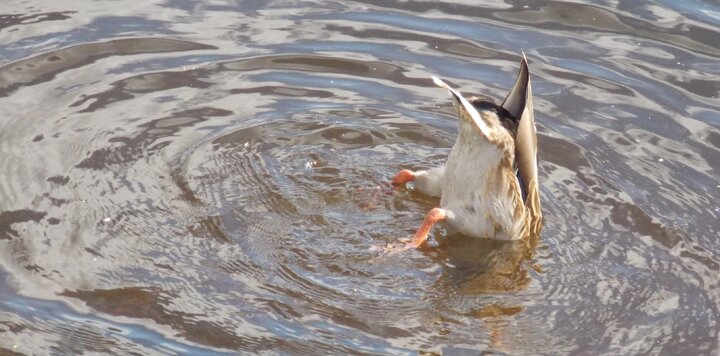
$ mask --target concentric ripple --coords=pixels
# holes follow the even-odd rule
[[[409,229],[395,219],[417,220],[399,211],[404,208],[403,192],[396,191],[387,182],[394,168],[377,162],[391,162],[401,147],[411,142],[402,136],[416,135],[433,142],[433,133],[421,127],[403,129],[401,137],[395,130],[379,129],[387,124],[377,118],[390,115],[376,110],[359,119],[356,112],[337,110],[315,110],[314,114],[304,113],[276,119],[262,119],[265,123],[222,132],[194,148],[183,167],[188,174],[188,185],[216,222],[217,228],[203,230],[199,236],[222,240],[240,247],[245,261],[242,265],[255,265],[266,273],[276,269],[279,278],[288,278],[291,284],[325,285],[317,296],[323,295],[329,287],[337,293],[351,293],[362,285],[362,279],[372,275],[372,266],[367,263],[373,256],[370,245],[392,241]],[[358,276],[358,280],[343,280],[349,276]],[[313,290],[300,290],[305,295]]]
[[[186,175],[187,186],[204,209],[206,216],[190,228],[197,237],[213,239],[229,244],[232,251],[217,257],[218,273],[228,273],[263,310],[268,308],[287,317],[316,320],[300,328],[309,335],[331,326],[361,331],[377,342],[388,335],[398,338],[433,338],[417,328],[405,328],[407,324],[420,326],[439,296],[427,297],[425,289],[432,284],[449,301],[457,293],[468,296],[527,288],[530,278],[523,262],[531,255],[526,245],[453,239],[448,250],[440,248],[433,259],[446,267],[437,268],[424,262],[429,270],[399,263],[407,257],[379,259],[376,251],[371,248],[410,234],[418,219],[417,215],[403,212],[413,208],[407,203],[433,204],[432,200],[391,187],[387,182],[394,170],[392,162],[403,156],[399,151],[412,148],[417,152],[426,150],[422,157],[435,157],[441,163],[446,150],[428,150],[429,147],[448,144],[433,138],[445,135],[427,126],[392,124],[397,114],[380,110],[362,111],[317,109],[280,118],[262,118],[261,124],[227,128],[194,147],[177,166],[183,168],[179,175]],[[484,312],[458,305],[455,312],[441,308],[447,317],[480,314]],[[397,314],[396,318],[386,318],[387,313]],[[429,146],[421,146],[417,142],[430,142]],[[428,299],[418,304],[415,298]],[[442,282],[433,281],[441,275]]]

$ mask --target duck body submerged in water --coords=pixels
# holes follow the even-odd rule
[[[401,170],[392,180],[398,186],[414,180],[416,189],[426,194],[440,198],[440,206],[428,212],[422,225],[406,248],[421,246],[426,241],[429,232],[436,222],[445,221],[451,231],[473,237],[506,240],[517,240],[533,234],[538,234],[543,224],[539,198],[537,168],[537,140],[534,119],[531,86],[527,61],[523,54],[516,83],[501,105],[473,98],[466,99],[456,90],[437,78],[432,77],[436,84],[449,90],[458,114],[459,127],[458,137],[444,166],[422,171]]]

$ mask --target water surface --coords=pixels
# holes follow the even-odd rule
[[[631,1],[510,3],[359,1],[328,2],[202,1],[33,1],[5,1],[0,11],[0,352],[26,354],[198,354],[248,352],[323,354],[505,353],[510,354],[716,354],[719,348],[720,193],[720,5],[704,1],[642,3]],[[441,227],[434,230],[429,247],[382,259],[374,247],[411,235],[437,201],[408,189],[393,190],[387,182],[400,168],[427,168],[443,163],[456,136],[457,123],[448,93],[432,84],[430,74],[444,78],[466,93],[501,100],[515,81],[521,50],[530,59],[539,145],[540,177],[545,228],[537,242],[505,243],[450,235]]]

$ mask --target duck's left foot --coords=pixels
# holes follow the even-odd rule
[[[448,214],[448,210],[441,208],[432,208],[426,215],[422,225],[418,230],[410,243],[417,247],[421,246],[427,239],[430,231],[434,225],[438,222],[446,219]]]
[[[447,218],[448,212],[446,209],[438,208],[432,208],[426,215],[423,224],[413,237],[411,239],[405,238],[399,239],[397,243],[391,243],[381,248],[384,256],[392,255],[411,249],[418,248],[424,244],[428,238],[429,233],[434,224]]]

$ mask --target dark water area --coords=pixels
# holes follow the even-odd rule
[[[305,1],[10,1],[0,3],[0,354],[366,354],[671,354],[716,355],[720,350],[720,3],[708,1],[487,2]],[[536,243],[505,243],[449,235],[442,226],[435,229],[428,247],[379,258],[377,247],[411,235],[437,201],[410,189],[394,189],[387,183],[400,168],[429,168],[443,163],[456,136],[457,122],[448,93],[432,84],[431,74],[447,80],[465,93],[501,100],[515,80],[522,50],[530,61],[539,147],[539,171],[545,228]]]

